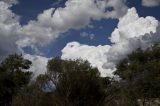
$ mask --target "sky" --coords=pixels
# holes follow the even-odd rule
[[[0,0],[0,60],[4,59],[8,55],[14,53],[22,53],[24,57],[34,62],[30,70],[34,72],[35,76],[45,73],[47,61],[52,58],[59,56],[63,59],[78,59],[80,58],[89,61],[93,67],[97,67],[99,70],[102,76],[112,76],[112,74],[116,69],[116,64],[121,60],[127,57],[128,53],[129,54],[138,48],[144,49],[155,43],[160,42],[160,27],[159,23],[160,19],[160,0]]]

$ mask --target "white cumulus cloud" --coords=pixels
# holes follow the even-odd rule
[[[30,69],[31,72],[33,72],[33,79],[37,77],[37,76],[41,74],[45,74],[47,70],[46,65],[47,67],[48,60],[51,58],[48,58],[40,56],[27,54],[24,54],[24,58],[29,60],[32,61],[32,65]]]
[[[160,32],[159,26],[159,22],[154,17],[148,16],[144,18],[145,17],[139,17],[137,13],[135,8],[130,8],[132,9],[129,9],[127,14],[119,20],[118,27],[113,31],[111,36],[110,38],[112,43],[113,43],[111,48],[107,54],[106,52],[108,63],[105,63],[106,68],[114,68],[117,62],[118,63],[121,59],[125,58],[125,57],[136,49],[141,47],[142,48],[148,47],[150,45],[156,42],[159,42],[160,40],[160,35],[159,30]]]
[[[116,65],[120,60],[124,58],[133,51],[140,47],[144,49],[145,48],[157,42],[160,42],[160,26],[158,20],[157,20],[153,17],[149,16],[144,18],[145,17],[139,17],[137,13],[135,8],[130,8],[132,9],[129,9],[126,15],[119,19],[119,22],[117,27],[112,33],[110,38],[113,45],[109,46],[108,45],[100,46],[104,48],[102,49],[99,48],[99,46],[95,46],[82,45],[78,43],[72,42],[74,43],[68,43],[64,49],[62,51],[62,59],[76,59],[80,58],[86,60],[88,60],[91,64],[92,65],[97,67],[100,71],[102,76],[111,76],[113,71],[114,71]],[[97,55],[97,53],[99,54],[99,52],[103,54],[99,55]],[[93,50],[92,48],[94,48],[94,52]]]
[[[107,61],[106,58],[106,57],[105,53],[108,52],[109,48],[110,50],[110,46],[107,45],[103,46],[100,45],[96,47],[95,46],[91,46],[80,44],[77,42],[70,42],[72,43],[68,43],[64,49],[62,50],[62,54],[61,58],[64,59],[73,59],[71,60],[77,59],[81,59],[88,60],[91,64],[93,67],[97,67],[100,71],[103,76],[107,76],[105,75],[112,73],[105,70],[107,69],[102,68],[103,64]]]
[[[19,51],[18,47],[15,43],[18,38],[19,40],[19,35],[17,35],[17,31],[20,27],[19,22],[19,16],[15,15],[17,14],[12,13],[12,12],[9,8],[12,6],[8,4],[7,4],[4,2],[0,2],[0,59],[1,59],[5,56],[11,53],[15,53],[15,52]]]

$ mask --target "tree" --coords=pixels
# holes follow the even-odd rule
[[[38,76],[37,80],[34,82],[20,93],[17,96],[15,101],[13,101],[14,106],[27,106],[28,103],[33,104],[29,106],[104,106],[106,101],[108,102],[109,100],[113,98],[109,92],[113,91],[111,88],[111,79],[109,78],[104,78],[100,77],[100,74],[97,68],[93,68],[87,61],[77,60],[74,61],[70,60],[62,60],[58,58],[54,58],[48,62],[48,67],[47,65],[48,70],[46,74]],[[26,89],[30,89],[29,91]],[[108,97],[108,99],[105,98]]]
[[[22,55],[15,54],[13,55],[9,55],[8,58],[7,58],[1,62],[0,67],[0,106],[6,106],[10,105],[11,101],[12,101],[12,97],[25,85],[28,84],[29,81],[31,76],[31,72],[30,72],[24,70],[28,70],[30,67],[31,63],[30,61],[23,58]]]
[[[120,83],[127,93],[126,95],[134,105],[133,106],[137,105],[138,101],[144,106],[152,106],[152,103],[156,101],[158,98],[160,99],[160,58],[160,46],[158,45],[154,45],[154,46],[147,48],[149,49],[143,50],[139,49],[134,52],[128,56],[129,57],[123,60],[117,65],[117,69],[115,72],[115,74],[119,76],[121,78]]]
[[[47,69],[48,69],[45,75],[39,75],[36,80],[37,81],[32,81],[29,85],[22,89],[13,99],[12,106],[155,106],[159,106],[160,96],[160,54],[160,45],[155,45],[145,50],[139,49],[135,51],[126,58],[121,61],[117,66],[117,69],[114,74],[119,77],[119,80],[115,80],[115,78],[111,78],[107,77],[104,78],[100,76],[98,69],[91,66],[87,61],[79,60],[62,60],[58,58],[55,58],[49,61],[48,62]]]
[[[66,60],[52,59],[54,60],[50,60],[48,64],[48,70],[51,81],[54,83],[56,88],[55,93],[55,97],[58,98],[60,98],[55,101],[56,104],[59,104],[59,106],[65,106],[63,105],[72,106],[102,106],[104,103],[105,97],[106,92],[105,92],[107,85],[107,80],[104,78],[100,77],[100,74],[97,68],[95,68],[91,67],[89,63],[87,61],[79,60],[72,61],[70,60]]]

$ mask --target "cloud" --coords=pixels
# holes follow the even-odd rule
[[[124,15],[127,9],[127,7],[124,3],[123,0],[107,0],[109,1],[103,0],[68,0],[66,3],[64,8],[61,7],[56,9],[55,8],[51,8],[38,15],[37,20],[38,21],[30,21],[27,25],[23,26],[19,32],[20,34],[21,35],[26,36],[19,41],[18,42],[17,44],[23,47],[28,46],[37,47],[41,47],[57,39],[60,35],[62,33],[66,32],[71,29],[79,29],[89,25],[91,20],[99,20],[109,18],[118,18]],[[108,11],[106,8],[108,7],[112,7],[115,8],[111,11]]]
[[[95,35],[96,34],[91,33],[93,34],[90,34],[89,36],[91,40],[94,39]]]
[[[54,1],[54,3],[52,5],[52,6],[56,6],[60,4],[63,0],[58,0]]]
[[[3,2],[0,2],[0,59],[1,59],[5,56],[11,53],[14,53],[20,51],[18,48],[18,47],[15,43],[16,41],[19,37],[19,35],[17,35],[17,31],[20,27],[19,22],[19,16],[18,16],[13,13],[12,12],[9,8],[12,6]]]
[[[86,60],[88,60],[91,64],[92,65],[97,67],[100,71],[102,76],[111,76],[113,71],[115,71],[115,67],[118,62],[126,57],[130,53],[138,48],[142,48],[144,49],[151,45],[155,43],[160,42],[160,26],[158,20],[157,20],[153,17],[149,16],[144,18],[145,17],[139,17],[137,13],[135,8],[130,8],[132,9],[129,9],[126,15],[119,19],[119,22],[117,27],[112,33],[110,39],[112,43],[112,45],[111,46],[107,45],[101,46],[95,46],[83,45],[76,42],[70,43],[67,44],[62,51],[62,59],[75,59],[80,58]]]
[[[155,33],[156,31],[157,26],[158,28],[158,22],[154,17],[148,16],[146,18],[142,17],[139,17],[137,13],[135,8],[130,8],[132,9],[129,9],[127,14],[119,20],[118,26],[117,27],[112,33],[111,38],[111,42],[114,43],[123,42],[124,40],[128,40],[130,38],[138,37],[142,36],[147,33],[151,33],[149,32]]]
[[[11,53],[16,52],[21,52],[25,54],[24,57],[34,61],[33,65],[31,69],[35,74],[36,77],[39,74],[45,73],[46,69],[46,65],[48,60],[48,58],[36,55],[31,55],[24,53],[23,48],[26,47],[31,47],[33,50],[38,51],[38,48],[44,47],[52,41],[56,40],[60,35],[62,33],[66,32],[71,29],[79,29],[85,27],[90,24],[91,20],[98,20],[112,18],[118,18],[119,22],[117,28],[113,32],[110,38],[113,44],[111,46],[107,45],[101,46],[102,45],[96,46],[83,45],[76,42],[68,43],[62,51],[62,59],[75,59],[79,58],[86,59],[93,65],[91,66],[97,67],[100,71],[102,76],[111,75],[114,70],[115,70],[115,66],[120,60],[124,58],[130,53],[136,49],[140,47],[144,48],[154,43],[160,41],[160,30],[159,23],[156,19],[152,17],[148,17],[144,18],[139,16],[134,8],[127,10],[128,8],[122,0],[68,0],[66,3],[64,8],[61,7],[56,9],[52,8],[46,10],[42,13],[38,15],[36,21],[31,20],[27,25],[22,26],[19,22],[19,16],[13,13],[9,8],[18,1],[14,0],[1,0],[0,3],[0,59]],[[152,3],[147,2],[147,0],[143,0],[143,5],[148,6],[154,6],[160,2],[157,0],[153,0]],[[144,2],[147,3],[149,4],[144,4]],[[127,12],[126,16],[124,14]]]
[[[66,32],[71,29],[79,29],[85,27],[90,24],[91,20],[98,20],[112,18],[118,18],[119,22],[117,27],[112,34],[110,38],[113,46],[103,45],[105,46],[93,46],[83,45],[76,42],[70,43],[62,50],[62,58],[67,59],[71,58],[74,59],[78,58],[87,59],[93,66],[97,67],[101,72],[102,76],[110,75],[115,70],[115,66],[121,59],[125,58],[127,54],[131,53],[134,50],[139,47],[146,47],[151,44],[155,42],[159,41],[159,28],[158,21],[152,17],[148,17],[144,18],[138,16],[134,8],[128,10],[128,13],[124,16],[128,8],[125,4],[123,0],[68,0],[66,3],[64,8],[61,7],[56,9],[52,8],[46,10],[42,13],[38,15],[36,21],[31,20],[27,25],[21,26],[19,20],[19,16],[13,13],[9,8],[18,1],[15,0],[1,0],[0,3],[0,59],[11,53],[16,52],[20,52],[24,53],[26,58],[30,59],[33,61],[35,61],[31,70],[34,70],[36,76],[37,75],[43,73],[46,71],[45,67],[47,63],[48,58],[42,57],[43,56],[25,54],[22,48],[27,47],[31,47],[33,50],[38,51],[38,48],[44,47],[52,41],[56,40],[60,35],[62,33]]]
[[[13,4],[17,3],[17,0],[1,0],[0,3],[0,33],[1,41],[0,54],[7,54],[19,51],[23,52],[23,48],[26,47],[30,47],[35,50],[35,54],[38,49],[45,46],[51,42],[55,41],[60,35],[62,33],[66,32],[71,29],[79,29],[89,25],[90,21],[93,20],[99,20],[105,18],[118,18],[124,15],[126,10],[127,10],[127,6],[124,4],[123,0],[72,0],[68,0],[66,3],[64,8],[60,7],[56,9],[55,8],[51,8],[46,10],[42,13],[37,16],[37,20],[35,21],[31,20],[27,25],[21,26],[19,20],[19,16],[13,13],[10,9],[10,8]],[[105,9],[109,7],[113,7],[113,11],[107,11],[109,10]],[[92,39],[93,37],[93,33],[91,37]]]
[[[10,5],[17,4],[18,2],[18,0],[0,0]]]
[[[90,24],[89,23],[88,28],[93,29],[94,27],[94,26]]]
[[[117,63],[122,59],[124,58],[133,51],[140,47],[143,48],[147,47],[152,44],[160,41],[160,35],[159,30],[160,32],[159,26],[159,22],[154,17],[148,16],[144,18],[145,17],[139,17],[137,13],[135,8],[130,8],[132,9],[129,9],[127,14],[122,18],[119,20],[118,27],[113,31],[111,36],[110,38],[112,43],[113,43],[111,48],[107,54],[106,52],[108,63],[104,63],[106,64],[104,66],[107,68],[114,68]]]
[[[0,61],[10,54],[17,53],[22,53],[24,54],[24,58],[26,58],[32,61],[33,63],[33,64],[30,70],[33,72],[34,72],[34,78],[40,74],[44,74],[46,71],[46,66],[48,59],[48,58],[40,56],[35,55],[31,55],[24,53],[24,52],[17,43],[17,41],[19,41],[25,38],[22,34],[21,36],[19,32],[22,28],[22,27],[19,23],[19,19],[20,19],[18,15],[14,14],[10,9],[10,6],[11,8],[13,2],[5,0],[5,2],[0,1]]]
[[[35,74],[35,76],[36,76],[45,72],[46,70],[46,66],[48,58],[43,57],[37,55],[39,51],[39,48],[44,47],[52,41],[55,41],[60,35],[62,33],[66,32],[71,29],[79,29],[85,27],[90,24],[91,19],[92,20],[98,20],[110,18],[119,18],[124,15],[128,7],[124,4],[123,0],[72,0],[68,0],[66,3],[64,8],[61,7],[56,9],[55,8],[51,8],[43,11],[43,13],[39,14],[36,21],[30,20],[27,25],[22,26],[20,23],[20,16],[17,15],[12,12],[10,8],[15,4],[19,2],[16,0],[1,0],[0,3],[0,60],[4,58],[9,54],[14,53],[22,53],[26,56],[23,57],[30,59],[32,62],[33,60],[33,65],[31,69]],[[35,51],[35,55],[26,54],[24,50],[22,49],[25,47],[30,47]],[[112,7],[115,8],[111,11],[106,10],[107,7]],[[94,35],[92,33],[90,39],[92,39]],[[100,55],[98,51],[96,55]],[[99,47],[100,49],[104,47]]]
[[[126,14],[128,8],[125,4],[125,2],[124,4],[125,0],[107,0],[108,2],[106,4],[106,11],[107,9],[106,14],[106,18],[119,18],[123,16],[125,14]],[[110,7],[111,9],[112,10],[109,9]]]
[[[91,41],[95,36],[92,32],[92,34],[85,32],[81,32],[80,35],[82,37],[89,37]]]
[[[103,26],[99,26],[99,29],[103,29]]]
[[[152,7],[160,5],[160,0],[142,0],[142,5],[148,7]]]
[[[84,32],[80,33],[81,38],[82,37],[86,37],[90,35],[86,32]]]
[[[107,45],[103,46],[100,45],[96,47],[95,46],[91,46],[80,44],[77,42],[70,42],[72,43],[68,43],[62,51],[62,55],[61,58],[64,59],[81,59],[88,60],[91,64],[93,66],[98,68],[102,74],[102,75],[106,76],[104,75],[109,74],[112,73],[105,70],[107,69],[102,68],[103,65],[106,61],[106,57],[105,53],[108,52],[109,48],[110,50],[110,46]]]
[[[48,58],[40,56],[27,54],[24,54],[24,58],[29,60],[32,61],[32,65],[30,69],[31,72],[33,72],[33,79],[37,77],[37,76],[41,74],[45,74],[47,70],[46,66],[47,67],[48,60],[51,58]]]

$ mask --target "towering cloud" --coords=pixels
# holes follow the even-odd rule
[[[116,66],[114,65],[120,61],[120,60],[124,58],[130,53],[134,50],[140,47],[144,48],[156,42],[155,40],[160,41],[160,35],[158,35],[160,30],[159,27],[159,22],[153,17],[149,16],[145,18],[143,17],[139,17],[137,13],[135,8],[130,8],[132,9],[129,9],[127,14],[122,18],[119,21],[118,26],[113,32],[110,39],[113,44],[111,48],[107,54],[106,52],[108,63],[105,64],[106,68],[111,68]]]
[[[142,0],[142,5],[148,7],[152,7],[160,5],[160,0]]]
[[[103,47],[103,49],[99,49],[99,45],[98,47],[84,45],[79,44],[74,42],[72,43],[67,44],[67,45],[62,51],[62,59],[75,59],[79,58],[83,59],[87,59],[93,66],[97,66],[101,72],[101,75],[104,76],[107,74],[109,77],[115,69],[116,64],[122,59],[124,58],[133,51],[140,47],[144,49],[149,46],[157,42],[160,42],[160,29],[159,22],[153,17],[149,16],[144,18],[145,17],[139,17],[137,13],[135,8],[130,8],[132,9],[129,9],[126,15],[119,19],[119,22],[117,27],[113,32],[110,38],[112,43],[111,47],[106,45],[101,47]],[[85,46],[85,50],[88,50],[85,52],[83,52],[84,49],[81,49]],[[95,55],[95,53],[101,53],[101,55]],[[96,56],[100,59],[102,60],[97,60]],[[92,49],[90,48],[94,48],[94,52]],[[101,62],[101,64],[98,63]],[[81,52],[82,50],[82,53],[79,52]]]

